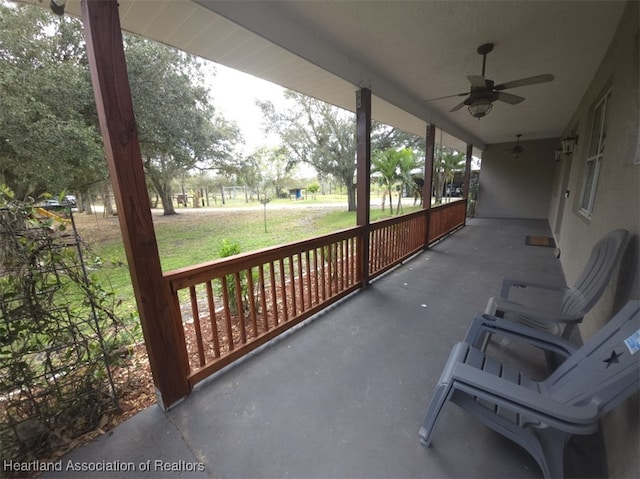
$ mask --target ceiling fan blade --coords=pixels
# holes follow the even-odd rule
[[[466,105],[465,104],[463,101],[462,103],[461,103],[457,105],[448,112],[453,112],[457,111]]]
[[[469,75],[467,77],[471,84],[473,88],[485,88],[486,86],[486,82],[484,77],[480,75]]]
[[[444,99],[454,97],[465,96],[469,95],[470,92],[463,92],[465,93],[461,93],[450,95],[434,98],[428,99],[424,101],[427,102]]]
[[[504,83],[494,86],[494,90],[502,90],[519,87],[553,81],[555,77],[553,74],[544,74],[521,79]]]
[[[505,102],[513,105],[521,102],[525,100],[525,98],[520,96],[515,95],[503,92],[497,92],[498,98],[497,96],[497,100]]]

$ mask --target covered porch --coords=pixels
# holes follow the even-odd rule
[[[502,274],[525,275],[531,279],[564,282],[563,269],[572,281],[596,239],[615,227],[625,226],[634,236],[634,249],[627,257],[626,270],[585,323],[587,334],[606,322],[615,306],[637,294],[637,200],[638,189],[637,104],[625,99],[637,93],[637,68],[631,72],[638,50],[637,2],[582,2],[578,8],[564,2],[548,2],[544,8],[519,2],[408,2],[402,18],[395,18],[391,1],[378,10],[361,10],[358,2],[331,2],[337,13],[322,2],[162,2],[163,10],[149,12],[147,2],[82,2],[88,49],[102,129],[143,327],[161,405],[171,411],[152,408],[65,459],[83,463],[128,462],[138,477],[141,464],[151,460],[149,477],[159,476],[154,460],[171,463],[204,465],[201,477],[469,477],[540,477],[536,464],[523,451],[451,408],[427,451],[416,438],[429,397],[452,345],[461,339],[471,319],[498,290]],[[182,319],[177,294],[190,295],[194,317],[198,308],[197,281],[211,282],[200,268],[180,275],[161,271],[148,204],[122,50],[121,28],[236,67],[356,111],[358,143],[358,221],[352,235],[335,237],[330,245],[312,243],[312,258],[332,250],[356,279],[339,292],[341,301],[323,312],[304,308],[294,332],[256,346],[257,351],[229,366],[220,360],[212,367],[199,339],[195,364],[183,345]],[[468,160],[482,151],[487,167],[479,201],[482,217],[367,286],[374,226],[369,221],[370,126],[373,119],[425,136],[425,183],[430,183],[435,139],[466,152]],[[467,88],[469,76],[480,71],[475,47],[490,41],[505,48],[491,57],[491,78],[519,78],[551,72],[558,80],[526,91],[527,100],[520,108],[496,108],[486,122],[431,100]],[[611,134],[607,137],[609,164],[604,163],[597,205],[584,195],[593,106],[612,83],[617,93],[611,106]],[[608,428],[607,445],[615,473],[635,473],[638,410],[631,407]],[[579,477],[607,475],[607,465],[597,444],[570,444],[566,475]],[[309,273],[309,250],[287,250],[285,259],[261,258],[259,269],[279,278],[302,276]],[[238,286],[246,270],[248,282],[256,265],[242,257],[236,270],[214,265],[217,280],[232,274]],[[562,267],[550,248],[525,245],[526,235],[553,236],[563,251]],[[423,243],[415,248],[429,245],[431,211],[410,217]],[[520,162],[514,162],[511,139],[522,131],[531,139]],[[575,152],[555,154],[562,137],[578,143]],[[434,36],[406,35],[406,18],[423,22],[412,30]],[[80,15],[80,5],[71,1],[67,11]],[[331,273],[333,253],[329,253],[327,270]],[[618,23],[625,10],[630,20]],[[492,216],[533,219],[488,219]],[[359,254],[352,266],[345,260]],[[619,435],[618,425],[630,428]]]
[[[483,310],[488,297],[497,294],[503,274],[563,284],[563,272],[553,248],[527,245],[527,236],[551,236],[549,225],[543,220],[472,219],[461,229],[370,283],[369,287],[332,306],[196,386],[189,398],[166,413],[155,405],[122,424],[112,432],[65,457],[64,464],[118,461],[125,470],[104,477],[145,477],[139,466],[151,461],[146,477],[176,477],[176,471],[164,472],[157,468],[163,462],[178,468],[182,477],[491,477],[540,477],[538,466],[525,451],[469,417],[454,405],[450,405],[429,449],[420,445],[418,433],[428,401],[453,344],[462,339],[473,315]],[[567,449],[566,477],[606,477],[607,471],[600,435],[572,439]],[[517,345],[490,343],[490,352],[527,366],[534,377],[542,372],[535,366],[544,363],[544,355]],[[188,472],[199,464],[204,470]]]

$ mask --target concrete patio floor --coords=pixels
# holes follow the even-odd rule
[[[112,473],[77,471],[77,477],[347,478],[408,478],[417,477],[450,478],[519,478],[542,477],[538,466],[523,449],[477,422],[454,405],[449,405],[428,449],[421,445],[417,434],[433,389],[453,345],[462,339],[474,314],[483,310],[489,297],[498,294],[503,275],[564,284],[563,272],[552,248],[525,245],[526,235],[551,236],[547,221],[527,220],[471,219],[466,227],[372,283],[368,289],[355,294],[248,357],[200,384],[184,402],[165,414],[155,405],[118,426],[112,432],[62,458],[62,472],[48,474],[44,477],[73,477],[69,468],[111,463],[124,470]],[[604,477],[607,470],[599,433],[586,438],[572,439],[567,447],[565,471],[568,477]],[[534,375],[543,354],[491,342],[489,354],[523,354]]]

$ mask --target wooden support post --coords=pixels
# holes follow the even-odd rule
[[[464,179],[463,186],[463,198],[468,199],[469,192],[469,188],[471,169],[472,158],[473,146],[472,144],[467,144],[466,155],[466,159]]]
[[[432,124],[428,124],[426,131],[425,154],[424,177],[424,182],[422,194],[423,198],[423,209],[430,210],[431,208],[431,198],[432,188],[435,147],[435,133],[436,127]],[[427,211],[426,225],[425,249],[428,248],[429,238],[430,215]]]
[[[363,226],[362,249],[358,252],[359,265],[363,287],[367,287],[369,280],[369,256],[370,240],[369,236],[370,212],[370,181],[371,159],[371,124],[372,120],[371,93],[369,89],[364,88],[356,93],[356,131],[357,153],[356,159],[357,163],[357,226]]]
[[[125,61],[117,0],[82,0],[82,14],[88,59],[100,125],[128,262],[152,373],[160,406],[167,409],[189,394],[190,388],[187,379],[189,369],[183,329],[177,316],[169,287],[164,284],[149,202]]]
[[[467,144],[466,155],[466,161],[464,179],[463,188],[462,190],[463,198],[467,205],[468,210],[469,190],[471,171],[472,158],[473,148],[473,144]],[[466,224],[466,212],[465,214],[465,226]]]

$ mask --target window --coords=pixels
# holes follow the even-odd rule
[[[611,98],[611,91],[609,91],[599,103],[595,106],[591,131],[589,140],[588,153],[586,164],[583,188],[580,200],[579,211],[590,218],[592,214],[595,200],[598,178],[605,147],[606,140],[607,120],[607,106]]]

